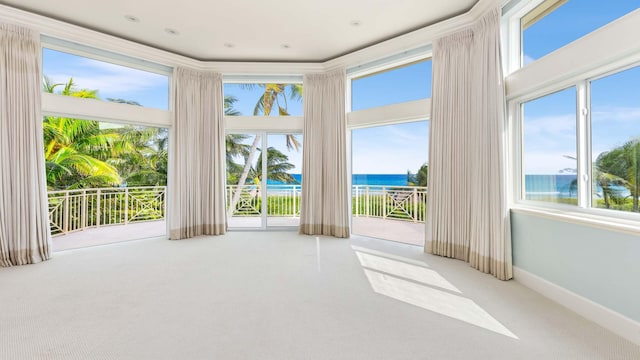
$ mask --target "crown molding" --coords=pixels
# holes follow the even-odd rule
[[[467,26],[471,25],[493,7],[497,7],[501,5],[501,0],[479,0],[470,10],[465,13],[459,15],[402,35],[390,39],[328,61],[324,63],[325,69],[330,70],[341,68],[348,68],[361,65],[384,58],[401,54],[409,50],[425,46],[430,44],[436,39],[447,35]]]
[[[216,71],[227,74],[296,75],[325,71],[322,63],[255,62],[219,62],[201,61],[117,37],[22,10],[0,4],[0,19],[9,23],[13,23],[33,29],[44,35],[104,50],[137,58],[170,67],[182,66],[200,70]]]
[[[200,70],[206,70],[235,75],[247,74],[274,75],[300,75],[328,71],[356,66],[390,56],[401,54],[412,49],[430,44],[433,40],[471,24],[491,7],[500,5],[500,0],[479,0],[470,10],[462,14],[396,37],[328,61],[311,63],[287,62],[262,62],[202,61],[124,39],[15,8],[0,4],[0,20],[17,24],[34,29],[44,35],[137,58],[170,67],[182,66]]]

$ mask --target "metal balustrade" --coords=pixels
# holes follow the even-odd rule
[[[166,212],[166,187],[162,186],[146,187],[104,188],[52,191],[48,192],[50,225],[53,236],[91,228],[112,225],[125,225],[130,223],[164,219]],[[352,214],[356,217],[373,217],[385,219],[393,219],[420,223],[425,222],[427,187],[354,185],[352,189]],[[271,217],[300,217],[301,185],[268,185],[267,190],[267,215]],[[241,190],[240,198],[231,216],[238,217],[253,217],[262,215],[262,187],[254,185],[244,185]],[[230,207],[230,200],[238,189],[238,185],[227,185],[227,207]]]

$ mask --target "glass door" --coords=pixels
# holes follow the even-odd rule
[[[261,160],[261,151],[263,138],[261,134],[234,133],[226,135],[226,169],[227,177],[226,194],[228,223],[230,228],[264,228],[263,213],[263,202],[259,179],[256,172],[257,167]]]
[[[227,200],[227,217],[230,228],[243,229],[286,228],[299,226],[299,216],[301,189],[302,141],[301,134],[269,134],[264,133],[231,133],[226,136]]]
[[[264,170],[266,180],[267,227],[298,227],[300,223],[300,206],[302,162],[302,134],[267,134],[267,140],[266,167],[260,166],[260,170]]]

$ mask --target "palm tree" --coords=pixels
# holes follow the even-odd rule
[[[638,197],[640,194],[640,139],[635,139],[627,142],[621,146],[615,148],[607,152],[600,154],[596,160],[597,167],[604,170],[618,179],[620,179],[616,185],[623,186],[628,189],[632,198],[634,213],[639,211]]]
[[[242,86],[249,89],[258,86],[264,88],[264,92],[255,105],[253,115],[257,115],[270,116],[273,108],[277,107],[280,116],[289,116],[288,110],[287,89],[289,89],[289,99],[299,101],[302,97],[302,84],[292,84],[288,85],[284,84],[246,84]],[[238,186],[232,197],[229,208],[229,217],[232,215],[236,205],[240,198],[243,189],[242,185],[246,183],[256,153],[261,139],[260,135],[256,135],[252,144],[249,149],[242,172],[238,179]],[[286,134],[286,144],[288,149],[294,149],[299,152],[300,144],[297,138],[292,134]]]
[[[611,202],[618,203],[620,200],[620,192],[615,188],[619,186],[625,186],[626,181],[622,178],[610,172],[607,166],[603,166],[600,159],[604,154],[603,152],[598,158],[593,166],[592,172],[592,176],[594,180],[593,185],[598,186],[602,189],[602,196],[605,208],[611,208]],[[578,185],[578,179],[573,179],[569,186],[570,192],[577,191]],[[576,173],[578,169],[567,168],[560,171],[561,172],[569,172]],[[562,155],[566,158],[577,161],[577,157],[570,155]],[[595,188],[593,192],[595,193]]]
[[[102,159],[110,152],[110,142],[114,138],[101,130],[97,121],[80,120],[64,117],[45,116],[43,121],[46,173],[48,187],[56,189],[90,187],[119,184],[121,179],[116,168]],[[63,87],[59,95],[87,98],[97,98],[97,90],[75,89],[72,77],[67,83],[54,84],[45,76],[43,83],[44,92],[54,93],[59,86]]]
[[[286,184],[298,184],[298,182],[288,171],[294,168],[296,166],[288,162],[288,156],[273,147],[268,147],[267,152],[267,176],[268,180],[277,181]],[[262,182],[262,156],[258,156],[257,162],[255,167],[251,172],[252,177]]]
[[[119,136],[113,145],[113,157],[106,161],[116,167],[124,181],[129,186],[165,186],[167,181],[168,147],[168,130],[164,128],[143,127],[135,126],[126,126],[115,130]]]
[[[225,143],[226,147],[226,152],[227,184],[237,185],[239,180],[240,175],[244,167],[233,160],[239,158],[247,159],[249,152],[249,146],[243,143],[244,140],[248,138],[248,135],[240,134],[227,134]]]
[[[234,159],[239,157],[245,159],[245,163],[249,152],[249,146],[243,143],[244,140],[248,138],[248,135],[240,134],[228,134],[225,138],[226,151],[225,152],[226,158],[227,180],[227,184],[238,184],[239,178],[244,166],[235,163]],[[234,108],[234,104],[237,100],[237,98],[233,96],[224,96],[224,113],[228,116],[236,116],[241,114]]]

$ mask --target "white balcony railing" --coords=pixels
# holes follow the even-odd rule
[[[301,185],[267,185],[267,215],[277,217],[299,217],[300,213],[300,207]],[[232,216],[247,217],[260,216],[262,212],[262,199],[260,186],[252,185],[244,185],[241,190],[241,194]],[[227,185],[227,211],[230,205],[230,202],[233,196],[238,189],[239,185]]]
[[[374,217],[386,219],[393,219],[409,221],[416,223],[425,221],[426,211],[427,187],[396,186],[354,185],[352,188],[352,214],[356,217]]]
[[[53,191],[48,192],[48,200],[50,224],[52,235],[59,235],[94,227],[164,219],[166,202],[166,187],[162,186],[146,187],[102,188]]]
[[[54,191],[48,192],[50,224],[52,235],[60,235],[89,228],[164,219],[166,211],[166,186],[153,186],[151,187],[104,188]],[[356,217],[373,217],[385,219],[395,219],[420,223],[425,221],[427,187],[353,185],[352,190],[352,214]],[[301,185],[268,185],[267,190],[267,217],[300,217]],[[242,190],[240,197],[231,217],[253,217],[262,215],[262,204],[261,187],[253,185],[245,185]],[[227,208],[237,189],[237,185],[227,185]]]

